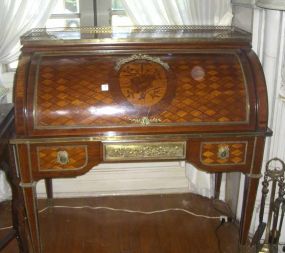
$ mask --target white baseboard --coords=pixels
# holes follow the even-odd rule
[[[53,181],[54,197],[100,196],[103,195],[118,195],[141,194],[168,193],[187,192],[189,191],[188,182],[185,172],[185,168],[184,163],[178,162],[158,162],[156,163],[138,163],[102,164],[94,168],[84,175],[76,178],[66,179],[54,179]],[[38,197],[42,198],[46,196],[44,182],[40,181],[37,186]]]

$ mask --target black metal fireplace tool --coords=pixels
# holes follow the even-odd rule
[[[256,252],[269,252],[273,253],[278,252],[278,245],[280,237],[285,210],[285,184],[284,180],[285,164],[281,159],[277,158],[273,158],[267,162],[264,177],[262,184],[262,194],[260,210],[259,217],[259,225],[256,231],[252,240],[251,245],[256,247]],[[267,222],[264,222],[264,217],[265,207],[270,190],[271,186],[271,191],[269,201],[269,211],[267,219]],[[265,231],[263,243],[261,239]]]

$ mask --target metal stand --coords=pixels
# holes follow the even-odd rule
[[[262,195],[259,218],[259,225],[257,230],[252,240],[251,246],[256,246],[256,252],[267,252],[278,253],[278,246],[282,225],[284,219],[285,207],[285,184],[284,180],[285,168],[285,163],[278,158],[273,158],[267,162],[266,167],[264,178],[262,190]],[[263,222],[265,206],[267,197],[270,190],[271,185],[271,192],[269,201],[269,211],[267,221],[267,223]],[[264,233],[265,230],[265,238],[263,243],[261,243],[261,239]]]

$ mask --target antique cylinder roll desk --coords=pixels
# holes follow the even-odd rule
[[[41,179],[64,177],[73,177],[81,175],[100,163],[112,162],[185,160],[201,170],[212,173],[241,171],[246,176],[244,192],[242,216],[240,224],[240,245],[246,245],[262,163],[265,138],[268,134],[267,123],[267,92],[262,68],[257,57],[251,48],[251,35],[234,27],[153,26],[148,27],[57,29],[53,30],[35,29],[22,36],[22,51],[16,76],[15,96],[14,94],[16,137],[11,141],[15,155],[25,201],[25,207],[34,253],[42,252],[40,238],[36,196],[36,183]]]

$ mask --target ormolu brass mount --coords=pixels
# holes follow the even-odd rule
[[[251,246],[256,246],[256,252],[269,252],[278,253],[278,245],[280,237],[285,210],[285,184],[284,180],[285,168],[285,163],[278,158],[273,158],[267,162],[264,177],[262,184],[262,194],[259,217],[259,225],[257,230],[252,240]],[[270,191],[271,186],[270,200],[269,198],[269,210],[268,215],[267,222],[264,222],[264,215],[266,200],[268,195]],[[260,241],[265,231],[264,239],[263,243]]]

